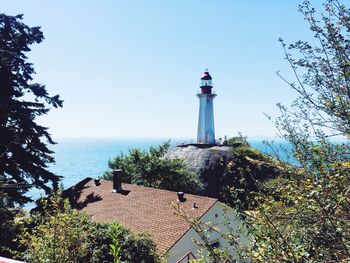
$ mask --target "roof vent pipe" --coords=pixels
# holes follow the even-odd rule
[[[95,185],[98,186],[101,184],[100,181],[100,179],[98,178],[96,179],[94,179]]]
[[[115,193],[118,193],[122,191],[122,179],[123,171],[120,169],[117,169],[113,170],[113,191],[111,192]]]
[[[187,201],[186,200],[186,198],[184,196],[184,192],[179,192],[177,193],[178,199],[178,201],[183,202]]]

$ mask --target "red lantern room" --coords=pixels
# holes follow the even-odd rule
[[[201,81],[200,86],[202,95],[203,94],[211,94],[212,92],[212,78],[209,73],[208,71],[205,71],[202,77],[201,76]]]

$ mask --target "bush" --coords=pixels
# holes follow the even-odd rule
[[[282,40],[285,54],[295,76],[296,82],[286,82],[297,92],[298,96],[289,108],[279,105],[282,114],[275,123],[284,139],[292,145],[292,151],[298,167],[285,166],[285,172],[290,176],[272,180],[265,185],[271,194],[255,198],[260,204],[255,217],[251,218],[251,231],[255,240],[252,257],[257,262],[349,262],[350,258],[350,149],[349,139],[350,129],[350,52],[350,9],[341,4],[338,0],[324,0],[324,12],[318,15],[308,0],[304,0],[299,9],[309,24],[311,32],[317,42],[298,41],[288,47]],[[343,135],[343,141],[335,144],[330,138],[336,135]]]
[[[228,155],[218,155],[217,162],[208,169],[202,171],[199,177],[204,186],[202,191],[198,193],[217,198],[221,201],[232,207],[239,209],[254,209],[257,205],[253,197],[258,193],[264,192],[263,182],[281,175],[282,171],[280,163],[271,157],[250,146],[247,142],[245,137],[240,136],[228,139],[230,150],[232,154]]]
[[[15,217],[23,215],[24,212],[20,209],[10,209],[3,204],[0,200],[0,231],[1,235],[0,242],[0,255],[4,257],[13,258],[14,254],[18,247],[18,244],[15,239],[17,235],[20,231],[19,226],[15,224]],[[0,198],[1,200],[1,192],[0,194]]]
[[[194,193],[201,187],[196,174],[188,170],[182,160],[165,158],[164,156],[170,146],[169,141],[156,147],[152,147],[147,151],[142,151],[138,149],[134,149],[130,150],[128,155],[121,154],[116,156],[114,160],[109,161],[108,165],[110,169],[121,169],[125,172],[125,176],[123,178],[123,182],[136,184],[156,188],[164,189],[172,191],[183,191],[189,193]],[[112,173],[108,171],[102,176],[103,179],[112,180]]]
[[[42,207],[31,215],[18,220],[17,225],[22,229],[18,239],[21,246],[16,256],[31,262],[113,262],[114,260],[111,250],[112,239],[111,235],[115,230],[116,224],[121,231],[117,242],[120,246],[120,260],[127,262],[141,262],[143,258],[149,262],[160,262],[161,258],[157,253],[154,243],[146,234],[134,234],[123,227],[117,224],[98,223],[94,222],[84,213],[80,213],[75,209],[71,208],[67,199],[63,199],[60,194],[54,194],[48,199],[42,200]]]

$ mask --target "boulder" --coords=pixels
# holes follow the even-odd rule
[[[228,146],[198,145],[192,144],[190,145],[182,145],[168,150],[164,157],[172,159],[177,158],[182,159],[186,167],[190,170],[197,173],[202,186],[198,190],[197,194],[218,198],[221,201],[233,207],[237,207],[237,201],[241,202],[242,206],[246,208],[253,208],[252,203],[254,192],[260,192],[261,183],[269,179],[280,175],[282,171],[279,166],[276,160],[247,145],[232,145]]]
[[[169,149],[165,156],[166,157],[171,159],[176,158],[182,159],[188,169],[197,173],[201,174],[207,171],[211,171],[216,170],[219,165],[222,166],[222,164],[234,158],[234,155],[231,147],[227,146],[212,146],[202,147],[191,145],[187,146],[181,146]]]

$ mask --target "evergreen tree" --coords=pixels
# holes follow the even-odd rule
[[[21,205],[31,200],[24,195],[32,186],[49,191],[51,182],[53,187],[57,187],[59,177],[47,170],[48,164],[54,162],[52,151],[48,149],[47,144],[55,144],[46,128],[35,123],[36,117],[47,113],[50,105],[56,108],[63,105],[58,95],[50,96],[43,85],[33,82],[34,67],[28,61],[26,53],[30,51],[30,44],[41,43],[44,37],[39,27],[29,27],[22,22],[23,15],[9,16],[0,13],[0,198],[5,207],[11,207],[17,204]]]

